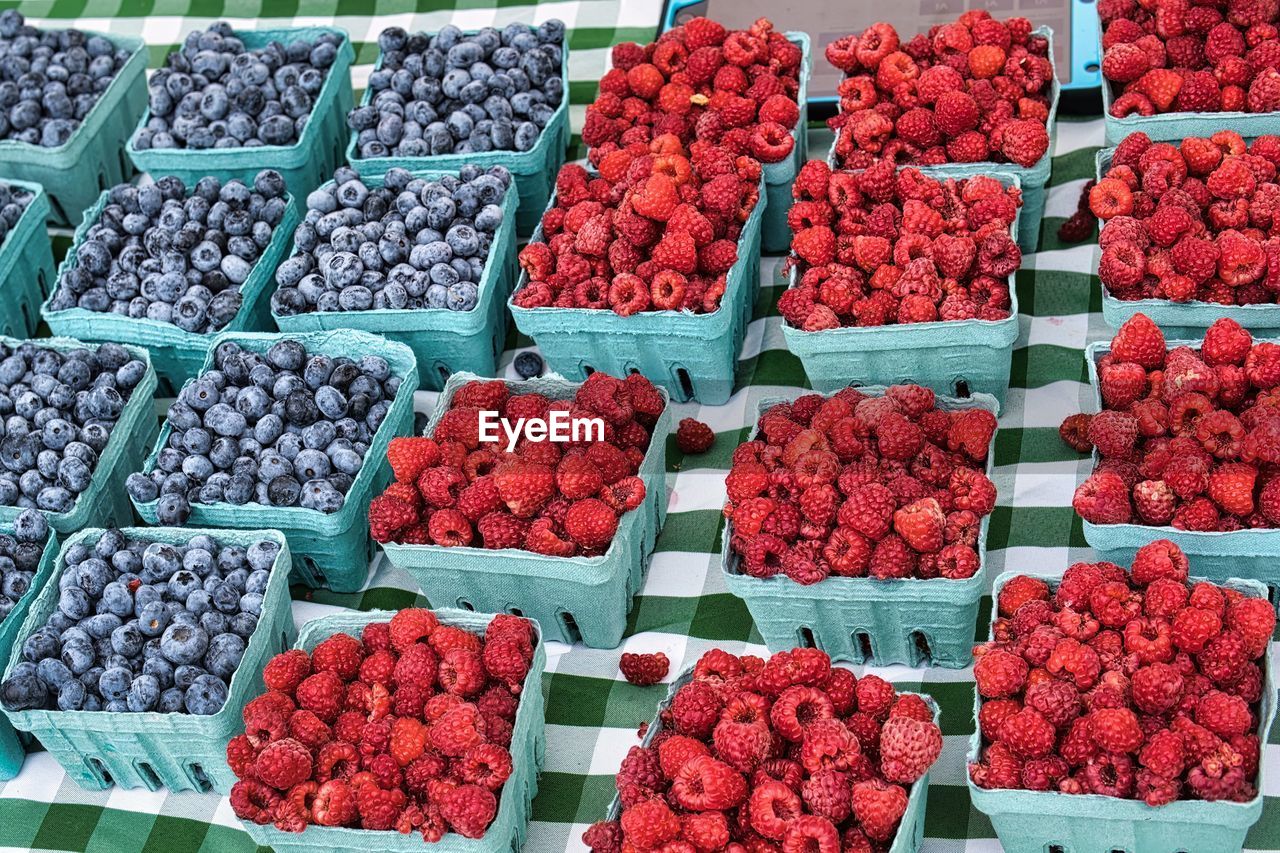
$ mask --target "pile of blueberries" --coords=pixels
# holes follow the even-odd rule
[[[146,365],[118,344],[109,343],[61,352],[41,346],[36,342],[25,342],[14,348],[0,342],[0,489],[0,505],[64,513],[72,511],[79,495],[89,487],[96,465],[131,394],[146,372]]]
[[[189,517],[191,503],[300,507],[329,514],[340,510],[368,449],[400,387],[402,377],[394,376],[385,358],[367,354],[357,360],[308,353],[300,341],[283,338],[261,355],[226,340],[214,352],[214,367],[186,385],[168,410],[169,437],[167,446],[159,451],[152,472],[130,474],[125,486],[133,499],[141,503],[158,500],[157,517],[162,525],[181,525]]]
[[[387,28],[378,37],[381,65],[368,79],[372,102],[351,110],[347,125],[356,132],[360,158],[395,156],[414,157],[532,149],[565,95],[562,68],[565,25],[554,18],[536,27],[513,22],[500,30],[489,26],[470,36],[451,24],[432,37],[424,33],[410,34],[400,27]]]
[[[502,165],[485,170],[469,164],[456,177],[449,175],[436,180],[416,178],[400,167],[387,170],[382,187],[368,187],[350,167],[339,167],[332,182],[312,192],[307,199],[308,211],[294,236],[297,252],[276,270],[277,289],[272,298],[273,312],[282,317],[315,311],[336,312],[388,309],[444,308],[467,312],[477,305],[478,289],[494,236],[503,218],[502,203],[512,176]]]
[[[49,530],[46,520],[39,512],[27,508],[14,519],[11,533],[0,533],[0,622],[4,621],[29,590],[43,554]]]
[[[84,309],[170,323],[188,332],[202,334],[221,330],[237,315],[242,303],[241,290],[288,208],[284,178],[273,169],[259,172],[250,186],[237,179],[224,183],[210,176],[198,181],[189,196],[182,180],[169,175],[142,186],[123,184],[113,187],[98,220],[89,228],[76,251],[76,264],[60,276],[49,310]]]
[[[8,139],[49,148],[59,147],[67,142],[130,57],[128,49],[118,48],[108,39],[73,29],[43,30],[25,24],[24,16],[12,8],[0,13],[0,140]]]
[[[22,660],[12,667],[0,687],[0,705],[10,711],[45,710],[214,714],[225,705],[230,682],[257,627],[272,566],[280,552],[278,543],[263,538],[246,547],[221,544],[208,535],[193,536],[184,546],[127,537],[119,530],[109,529],[92,542],[72,544],[61,557],[58,606],[43,625],[22,641]]]
[[[134,149],[203,149],[293,145],[301,136],[344,39],[340,34],[326,31],[313,40],[299,39],[287,45],[274,40],[263,47],[249,50],[226,22],[217,22],[206,30],[189,33],[181,49],[168,55],[165,66],[154,73],[148,82],[150,118],[133,138]]]
[[[34,193],[17,186],[10,185],[0,182],[0,244],[3,243],[8,233],[14,228],[26,209],[34,199]]]

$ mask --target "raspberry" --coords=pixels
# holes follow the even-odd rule
[[[292,738],[283,738],[267,745],[258,755],[254,763],[254,767],[257,778],[278,790],[285,791],[309,778],[312,771],[312,759],[310,751],[300,742]]]
[[[1110,472],[1094,473],[1075,490],[1072,503],[1073,509],[1086,521],[1096,524],[1125,524],[1131,519],[1132,513],[1129,497],[1129,489],[1118,475]]]
[[[1055,731],[1053,725],[1038,711],[1031,707],[1025,707],[1006,718],[1000,726],[1000,741],[1005,744],[1021,759],[1042,758],[1048,756],[1055,746]]]
[[[439,460],[439,447],[433,439],[422,437],[398,437],[392,439],[387,448],[387,455],[395,480],[402,483],[414,483],[422,471],[435,465]]]
[[[681,822],[662,799],[656,798],[642,802],[624,810],[621,817],[621,824],[624,837],[640,849],[653,849],[677,837],[681,830]]]
[[[1089,716],[1089,730],[1097,744],[1110,753],[1127,753],[1136,751],[1143,743],[1143,735],[1136,716],[1132,711],[1126,708],[1101,708],[1091,712]]]
[[[299,707],[312,712],[325,723],[331,723],[336,720],[341,710],[344,693],[343,681],[333,671],[322,671],[309,676],[300,683],[295,693]]]
[[[419,521],[418,511],[412,504],[394,497],[381,495],[371,500],[368,516],[371,536],[378,542],[389,542],[399,533]]]
[[[1248,703],[1239,697],[1216,690],[1211,690],[1200,697],[1195,706],[1195,719],[1198,724],[1224,738],[1245,734],[1252,728],[1253,722]]]
[[[1001,151],[1011,162],[1026,167],[1034,166],[1047,152],[1049,144],[1049,137],[1045,126],[1042,122],[1033,120],[1015,120],[1004,126],[1001,139]]]
[[[615,512],[603,502],[593,497],[573,502],[565,516],[564,525],[566,534],[576,543],[588,550],[599,550],[607,546],[612,540],[617,528],[618,518]]]
[[[1145,314],[1137,313],[1123,324],[1112,339],[1111,348],[1111,355],[1118,360],[1136,363],[1148,369],[1163,367],[1165,360],[1166,345],[1162,332]]]
[[[955,414],[952,419],[950,433],[948,437],[948,448],[953,451],[960,450],[977,462],[983,462],[987,458],[989,447],[996,431],[997,423],[995,416],[983,409],[970,409]]]
[[[869,780],[855,783],[852,790],[851,804],[854,815],[866,836],[874,841],[886,842],[893,837],[907,806],[908,797],[906,792],[901,786],[877,780]]]
[[[820,770],[804,782],[801,793],[805,805],[812,814],[837,823],[843,822],[851,812],[851,787],[847,775],[837,770]]]
[[[638,686],[647,686],[655,684],[664,679],[669,670],[669,661],[666,655],[662,653],[648,654],[640,654],[624,653],[620,660],[619,667],[627,681]]]
[[[496,468],[493,474],[498,493],[512,514],[519,518],[530,518],[555,494],[555,478],[552,469],[546,465],[515,459],[503,463]]]
[[[676,773],[671,783],[670,797],[679,806],[690,811],[721,811],[735,807],[746,798],[748,791],[745,779],[730,766],[709,756],[695,757],[684,763]]]
[[[230,795],[230,800],[234,813],[241,819],[264,825],[272,822],[274,813],[281,800],[280,794],[267,785],[255,780],[240,780],[233,785]]]
[[[1002,616],[1012,616],[1027,602],[1041,600],[1045,601],[1049,600],[1050,592],[1047,583],[1042,579],[1025,575],[1019,575],[1006,582],[999,592],[997,598],[997,611]]]
[[[1059,428],[1059,434],[1063,441],[1079,453],[1090,452],[1093,448],[1093,443],[1088,437],[1088,429],[1092,416],[1084,413],[1070,415],[1063,421]]]
[[[945,517],[937,501],[932,498],[925,498],[897,510],[894,514],[894,529],[912,549],[922,553],[928,553],[940,550],[943,545],[943,528],[945,524]]]
[[[1026,681],[1029,670],[1027,664],[1021,657],[999,649],[992,649],[977,657],[974,666],[974,676],[979,694],[986,698],[998,698],[1016,695],[1022,688]]]
[[[931,721],[926,722],[903,716],[890,716],[881,730],[880,749],[882,770],[887,780],[909,784],[922,777],[940,754],[942,747],[942,737],[939,727]]]
[[[1108,80],[1120,83],[1126,83],[1138,80],[1150,67],[1151,61],[1147,54],[1139,47],[1131,43],[1119,43],[1107,48],[1103,53],[1102,66],[1102,73]]]
[[[428,640],[439,624],[437,617],[429,610],[418,608],[409,608],[398,611],[390,620],[389,625],[390,641],[392,648],[403,655],[418,643]]]
[[[311,673],[311,658],[305,651],[292,649],[275,656],[264,666],[263,677],[266,689],[292,694],[300,683]]]
[[[689,454],[704,453],[714,444],[715,434],[709,426],[692,418],[685,418],[680,421],[676,436],[677,445],[682,453]]]

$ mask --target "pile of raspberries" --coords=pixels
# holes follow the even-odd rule
[[[696,663],[692,676],[658,717],[661,728],[646,746],[632,746],[615,777],[622,808],[620,820],[595,823],[582,838],[595,853],[619,853],[626,850],[720,850],[845,851],[863,853],[888,849],[907,807],[910,786],[925,775],[940,753],[943,740],[930,701],[917,694],[899,693],[882,678],[832,667],[827,654],[815,648],[800,648],[764,659],[752,656],[737,657],[715,648]]]
[[[1140,548],[1129,571],[1109,562],[1071,565],[1053,589],[1044,579],[1020,574],[999,590],[992,640],[975,648],[974,674],[981,703],[978,719],[983,745],[980,760],[968,768],[974,784],[987,789],[1023,789],[1138,799],[1156,807],[1181,799],[1245,801],[1253,799],[1260,755],[1259,700],[1264,689],[1264,657],[1276,623],[1275,609],[1266,598],[1248,598],[1238,591],[1188,579],[1188,559],[1173,542],[1161,539]]]
[[[1010,316],[1009,276],[1021,266],[1022,254],[1009,232],[1021,206],[1021,193],[989,176],[939,180],[883,160],[861,172],[831,171],[824,162],[815,160],[803,165],[792,188],[796,200],[789,212],[793,259],[803,272],[779,301],[779,311],[792,327],[806,331],[939,321],[1000,320]]]
[[[1023,16],[997,22],[983,9],[963,12],[955,23],[935,26],[903,43],[892,24],[877,22],[858,35],[846,36],[827,45],[825,58],[846,75],[838,86],[840,112],[827,122],[837,132],[835,151],[838,166],[861,169],[878,160],[925,165],[995,161],[1031,168],[1049,151],[1048,123],[1054,73],[1045,36],[1032,33],[1032,24]]]
[[[503,381],[471,381],[458,389],[431,436],[393,438],[387,450],[395,480],[370,505],[368,516],[372,538],[379,542],[524,550],[557,557],[594,556],[608,551],[622,515],[644,504],[647,486],[637,474],[666,401],[649,379],[634,373],[624,381],[596,371],[577,390],[572,399],[556,400],[537,393],[511,394]],[[597,441],[582,429],[578,441],[520,440],[513,453],[506,452],[507,440],[500,427],[498,440],[480,441],[481,412],[495,412],[514,426],[519,420],[546,421],[551,411],[565,411],[573,419],[603,420],[605,439]]]
[[[591,163],[600,167],[607,155],[670,133],[688,144],[697,140],[768,163],[780,162],[793,152],[793,131],[800,117],[797,101],[803,50],[775,29],[770,21],[762,17],[746,30],[730,30],[712,20],[699,16],[660,35],[658,41],[642,46],[629,42],[612,47],[612,68],[603,76],[596,100],[588,106],[582,135]]]
[[[564,165],[557,176],[555,203],[541,218],[542,242],[531,242],[519,253],[519,262],[529,281],[514,294],[513,303],[521,308],[555,307],[611,310],[623,317],[644,311],[681,311],[699,314],[716,312],[726,288],[726,275],[738,259],[737,241],[743,225],[758,201],[762,167],[758,160],[710,143],[694,142],[687,149],[674,135],[664,135],[650,143],[636,142],[601,159],[598,176],[575,164]]]
[[[523,683],[533,660],[536,640],[527,619],[503,614],[494,616],[482,636],[442,623],[430,610],[406,608],[385,622],[366,624],[359,639],[341,632],[321,642],[310,655],[296,648],[274,657],[262,673],[268,692],[247,703],[242,714],[246,730],[227,744],[227,762],[238,777],[229,798],[239,819],[300,833],[309,825],[418,833],[431,843],[451,832],[469,838],[482,838],[495,817],[503,787],[513,770],[512,735]]]
[[[1142,132],[1129,135],[1116,147],[1110,169],[1089,192],[1090,209],[1101,220],[1099,278],[1112,296],[1124,300],[1158,298],[1181,302],[1196,300],[1228,305],[1276,302],[1280,289],[1280,181],[1280,136],[1260,136],[1249,146],[1235,131],[1223,130],[1208,138],[1188,137],[1179,144],[1152,141]]]
[[[1151,3],[1144,0],[1098,0],[1097,10],[1103,26],[1101,71],[1114,88],[1111,115],[1118,118],[1174,112],[1272,112],[1280,109],[1280,39],[1277,28],[1277,4],[1268,0],[1202,0]]]
[[[1280,478],[1274,474],[1280,464],[1280,343],[1254,343],[1248,331],[1227,317],[1210,326],[1198,351],[1184,345],[1168,351],[1160,329],[1144,314],[1137,314],[1118,329],[1108,354],[1097,363],[1104,410],[1095,415],[1069,415],[1060,430],[1064,440],[1082,452],[1095,447],[1101,457],[1092,474],[1074,491],[1073,508],[1085,520],[1095,524],[1133,523],[1195,531],[1221,531],[1280,527]]]
[[[935,392],[916,385],[898,385],[876,398],[849,387],[828,398],[813,393],[769,408],[759,419],[757,438],[736,448],[726,482],[725,517],[733,523],[730,545],[742,573],[763,579],[781,573],[799,584],[814,584],[832,575],[845,577],[966,579],[981,568],[977,547],[982,518],[994,509],[997,489],[983,471],[997,424],[995,416],[981,408],[947,411],[935,408]]]

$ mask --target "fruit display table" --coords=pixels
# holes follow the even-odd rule
[[[767,654],[744,603],[726,589],[720,567],[721,508],[732,449],[750,432],[760,399],[799,394],[807,387],[800,360],[787,351],[775,304],[786,285],[781,256],[765,256],[760,265],[760,296],[739,357],[736,391],[726,405],[675,404],[675,419],[692,416],[711,425],[719,437],[713,450],[686,462],[671,440],[667,450],[668,517],[619,650],[599,650],[549,642],[543,688],[546,699],[547,756],[525,848],[534,853],[586,850],[579,837],[586,827],[605,816],[614,794],[614,773],[644,721],[651,719],[668,686],[632,687],[617,670],[620,652],[663,652],[671,659],[669,682],[715,645],[736,654]],[[1075,561],[1092,558],[1070,500],[1093,463],[1061,442],[1057,427],[1067,414],[1094,409],[1084,358],[1086,344],[1112,336],[1103,319],[1095,268],[1096,239],[1068,246],[1057,240],[1057,227],[1075,211],[1081,188],[1094,172],[1095,153],[1105,145],[1103,119],[1059,117],[1038,253],[1028,254],[1016,278],[1019,327],[1009,388],[999,420],[992,475],[1001,498],[990,519],[986,577],[1009,571],[1060,572]],[[188,0],[156,0],[145,3],[74,0],[22,9],[36,25],[69,25],[143,37],[155,67],[176,38],[222,14],[237,28],[331,24],[348,29],[355,44],[354,87],[362,91],[377,55],[376,34],[392,23],[430,30],[451,22],[465,28],[562,17],[569,27],[570,123],[576,134],[616,41],[652,39],[662,4],[656,0],[594,0],[577,4],[500,3],[496,0],[445,1],[418,15],[406,0],[379,0],[369,17],[332,2],[195,5]],[[17,778],[0,784],[0,848],[90,851],[251,851],[256,848],[224,797],[211,793],[80,788],[46,753],[33,753]],[[926,691],[939,705],[945,747],[930,776],[923,852],[1000,850],[990,822],[970,805],[964,760],[973,728],[973,683],[970,669],[915,669],[892,665],[870,669],[902,689]],[[295,623],[347,609],[394,609],[423,603],[412,578],[377,556],[364,589],[351,595],[294,587]],[[1266,809],[1244,843],[1247,850],[1280,850],[1280,806],[1271,801],[1280,783],[1264,778]],[[499,376],[518,379],[512,361],[532,344],[512,332],[500,361]],[[974,639],[986,638],[990,600],[984,595]],[[429,414],[437,395],[420,391],[415,410]],[[815,130],[809,150],[826,151],[831,134]],[[68,243],[64,238],[54,245],[59,256]]]

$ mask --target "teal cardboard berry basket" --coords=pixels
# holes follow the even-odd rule
[[[264,354],[275,342],[288,338],[302,342],[308,352],[357,359],[364,355],[382,356],[403,382],[385,418],[375,434],[341,509],[332,515],[301,507],[276,507],[250,503],[240,506],[227,503],[191,504],[190,525],[238,529],[269,527],[283,532],[290,544],[295,578],[313,588],[325,587],[336,592],[356,592],[364,586],[373,549],[365,517],[370,499],[386,485],[390,469],[384,464],[390,438],[410,432],[413,415],[413,394],[418,382],[414,356],[406,346],[359,331],[338,330],[292,334],[223,333],[214,338],[199,375],[212,368],[215,349],[226,340],[251,351]],[[159,451],[168,445],[171,428],[166,420],[149,456],[137,470],[152,471]],[[158,524],[158,499],[147,502],[134,501],[134,507],[146,524]]]
[[[329,69],[301,137],[293,144],[285,146],[266,145],[252,148],[174,149],[136,149],[133,134],[144,128],[151,117],[148,108],[130,134],[125,149],[135,167],[154,176],[175,175],[190,187],[202,177],[216,177],[224,181],[234,178],[250,181],[262,169],[273,169],[281,173],[291,194],[299,199],[326,180],[342,161],[346,115],[353,103],[350,69],[355,57],[350,35],[339,27],[303,27],[234,31],[248,49],[262,48],[274,40],[285,43],[301,39],[313,39],[325,33],[337,33],[343,38],[336,59]]]
[[[230,681],[227,702],[217,713],[205,716],[183,713],[30,710],[4,713],[15,729],[32,734],[48,750],[74,781],[91,790],[116,785],[133,788],[228,792],[237,778],[226,763],[225,750],[229,738],[242,727],[241,712],[247,700],[263,691],[262,667],[272,656],[288,648],[295,634],[287,583],[289,551],[285,538],[275,530],[221,530],[190,528],[125,528],[121,530],[127,537],[173,544],[186,543],[193,535],[210,535],[220,544],[248,545],[263,538],[278,543],[280,551],[270,573],[258,624],[246,647],[242,661]],[[103,529],[89,528],[71,535],[59,553],[50,577],[38,594],[15,637],[7,660],[6,675],[22,658],[22,644],[56,612],[60,593],[58,579],[65,568],[64,556],[67,548],[103,534]]]
[[[14,179],[42,185],[49,196],[51,221],[58,226],[75,226],[100,192],[129,179],[134,170],[123,150],[137,118],[146,109],[147,97],[145,78],[148,53],[142,38],[117,34],[86,32],[86,36],[102,36],[131,55],[68,141],[55,149],[11,140],[0,140],[0,180]]]
[[[808,112],[807,89],[811,71],[811,42],[807,33],[787,31],[783,34],[787,40],[800,47],[802,55],[798,84],[797,101],[799,117],[791,135],[794,141],[792,153],[782,161],[762,165],[766,203],[763,213],[761,231],[762,252],[772,254],[784,254],[789,250],[791,233],[787,221],[787,216],[792,203],[792,187],[799,170],[808,158]]]
[[[244,823],[245,829],[258,845],[286,853],[368,853],[373,850],[389,853],[421,853],[424,849],[441,853],[504,853],[521,850],[525,842],[531,808],[545,754],[545,728],[542,677],[547,659],[539,623],[532,622],[537,637],[532,665],[522,687],[509,749],[513,760],[513,771],[501,791],[496,816],[482,838],[471,840],[451,832],[433,844],[427,844],[419,834],[309,825],[299,833],[284,832],[271,824]],[[367,624],[387,621],[396,614],[388,610],[329,615],[304,624],[296,647],[310,652],[323,640],[341,632],[357,637]],[[441,623],[482,634],[493,614],[444,609],[435,611]]]
[[[914,853],[919,850],[923,842],[925,817],[929,782],[928,772],[910,786],[907,806],[891,845],[887,849],[887,853]],[[692,680],[694,668],[690,667],[677,676],[670,686],[667,695],[660,703],[641,740],[641,746],[650,747],[662,730],[662,716],[670,707],[678,691]],[[620,818],[622,810],[620,796],[614,795],[604,820],[614,821]],[[941,713],[933,699],[925,694],[919,694],[934,712],[934,721],[939,722]]]
[[[835,659],[875,665],[902,664],[914,667],[924,665],[954,668],[969,666],[980,599],[985,587],[988,516],[981,520],[977,546],[980,567],[973,577],[964,580],[903,578],[899,579],[854,578],[831,576],[813,585],[802,585],[781,574],[768,578],[755,578],[739,570],[739,557],[729,546],[733,531],[732,521],[726,521],[721,542],[721,569],[728,590],[745,601],[754,622],[771,653],[798,646],[817,647]],[[980,394],[964,399],[937,397],[936,406],[944,410],[983,409],[995,414],[998,406],[990,395]],[[750,441],[757,435],[759,419],[769,407],[789,400],[776,398],[760,400]],[[987,456],[987,477],[993,472],[995,435]],[[859,389],[868,396],[883,396],[884,387]]]
[[[146,350],[136,346],[124,345],[129,354],[147,365],[143,378],[135,387],[110,434],[108,443],[99,457],[88,488],[80,494],[70,512],[62,513],[42,511],[51,528],[64,537],[87,527],[129,525],[134,515],[123,486],[128,474],[136,470],[155,439],[159,427],[153,410],[157,379]],[[77,349],[85,349],[87,345],[79,340],[55,337],[37,339],[30,342],[63,353]],[[15,506],[0,506],[0,524],[11,524],[23,510]],[[8,338],[0,338],[0,344],[14,348],[24,342]]]
[[[1105,284],[1101,284],[1103,318],[1108,326],[1117,329],[1135,314],[1143,313],[1158,325],[1167,338],[1190,339],[1202,337],[1207,328],[1220,318],[1230,318],[1258,337],[1280,337],[1280,304],[1264,303],[1244,305],[1226,305],[1201,301],[1176,302],[1166,299],[1121,300],[1113,296]],[[1110,168],[1115,148],[1105,148],[1096,153],[1096,176],[1099,180]],[[1093,270],[1096,276],[1101,251],[1095,249]]]
[[[1056,116],[1061,90],[1054,55],[1054,35],[1051,27],[1041,26],[1033,30],[1034,34],[1045,36],[1049,42],[1048,58],[1054,74],[1051,85],[1049,113],[1046,125],[1049,137],[1049,146],[1044,155],[1032,166],[1024,167],[1008,162],[985,162],[962,164],[947,164],[920,168],[923,172],[940,177],[960,178],[981,175],[1011,174],[1018,178],[1023,201],[1014,238],[1024,253],[1035,252],[1038,247],[1041,225],[1047,199],[1047,185],[1051,174],[1056,125]],[[828,155],[828,163],[833,169],[838,167],[834,139]]]
[[[1010,316],[997,321],[981,320],[940,321],[867,327],[843,327],[818,331],[805,331],[783,321],[782,330],[788,349],[800,359],[811,387],[821,393],[830,393],[850,385],[885,385],[909,382],[929,387],[939,394],[962,397],[975,392],[991,394],[1002,407],[1008,389],[1013,350],[1018,334],[1018,304],[1015,272],[1009,276]],[[1004,186],[1021,187],[1020,178],[1012,173],[989,171],[984,173],[999,180]],[[939,180],[966,177],[953,172],[929,167],[920,171]],[[1023,225],[1020,219],[1011,224],[1010,234],[1016,241]],[[800,277],[796,265],[791,265],[789,287],[794,287]]]
[[[624,318],[607,309],[558,308],[554,307],[522,308],[511,299],[508,304],[519,331],[533,338],[551,370],[573,380],[583,380],[597,369],[618,377],[640,372],[679,402],[696,400],[704,405],[726,404],[733,391],[737,360],[759,287],[761,223],[765,207],[765,190],[762,179],[759,199],[742,229],[738,244],[738,259],[726,275],[726,290],[716,312],[697,315],[686,311],[644,311]],[[516,293],[528,283],[528,272],[522,272],[516,287]],[[543,242],[540,226],[531,242]]]
[[[522,238],[533,234],[548,203],[558,171],[564,163],[570,139],[568,66],[570,49],[566,39],[562,47],[562,77],[564,95],[532,148],[527,151],[498,151],[416,157],[394,156],[375,158],[361,158],[358,148],[356,131],[347,134],[346,159],[359,174],[384,174],[389,168],[398,167],[414,172],[422,170],[456,172],[464,165],[474,165],[484,169],[496,166],[506,167],[513,176],[519,203],[515,218],[517,234]],[[370,104],[373,96],[372,89],[365,88],[360,106]],[[383,58],[380,51],[374,69],[381,70]],[[473,35],[478,31],[470,29],[466,35]],[[347,126],[343,112],[344,132]]]
[[[97,312],[78,307],[52,310],[52,300],[58,286],[56,281],[41,309],[41,314],[53,333],[91,342],[120,342],[146,348],[160,383],[160,390],[167,395],[173,394],[199,369],[217,332],[198,334],[184,330],[172,323],[145,318],[133,318],[108,312]],[[273,232],[271,240],[240,287],[242,302],[236,314],[221,332],[266,331],[271,325],[268,288],[281,261],[300,216],[293,196],[287,196],[285,214]],[[76,230],[71,246],[58,269],[57,280],[78,265],[77,251],[108,203],[108,190],[102,193]]]
[[[420,388],[439,391],[452,373],[465,372],[486,376],[495,375],[506,337],[507,317],[505,306],[516,276],[516,229],[517,189],[513,180],[502,201],[503,220],[494,237],[478,289],[478,303],[470,311],[453,311],[446,308],[392,309],[340,312],[312,312],[287,316],[272,312],[277,327],[287,333],[348,328],[370,332],[404,344],[412,350],[417,361]],[[385,173],[361,175],[366,185],[376,187],[383,186]],[[437,178],[448,173],[421,171],[413,173],[416,177]],[[295,243],[291,254],[300,253]],[[324,187],[334,186],[331,180]]]
[[[1223,129],[1233,130],[1245,137],[1254,137],[1275,132],[1280,116],[1280,112],[1254,113],[1238,111],[1204,112],[1175,112],[1146,116],[1133,115],[1123,118],[1113,117],[1111,110],[1117,96],[1110,81],[1100,77],[1106,143],[1114,146],[1131,133],[1140,131],[1146,133],[1151,140],[1179,142],[1188,137],[1207,137]],[[1097,44],[1101,44],[1102,29],[1100,20],[1097,29]]]
[[[1249,802],[1180,800],[1156,808],[1139,801],[1092,794],[1067,794],[1059,792],[980,788],[965,774],[972,806],[990,818],[1005,853],[1041,853],[1048,851],[1079,853],[1239,853],[1249,829],[1263,814],[1263,796],[1261,791]],[[1263,746],[1257,781],[1261,788],[1267,756],[1266,745],[1276,709],[1276,692],[1269,650],[1263,664],[1265,682],[1258,730]],[[1249,580],[1229,580],[1223,584],[1250,597],[1266,598],[1266,588]],[[976,729],[970,740],[968,763],[980,758],[981,735]],[[995,595],[1017,573],[1005,572],[995,580]],[[974,718],[976,722],[983,699],[975,691]],[[1054,587],[1057,578],[1045,578]]]
[[[1280,532],[1274,529],[1250,528],[1230,532],[1181,530],[1168,525],[1154,526],[1135,523],[1117,524],[1096,524],[1082,520],[1084,536],[1088,545],[1096,551],[1101,559],[1124,565],[1129,565],[1139,548],[1155,540],[1168,539],[1185,552],[1198,573],[1217,583],[1243,576],[1263,583],[1271,590],[1274,601],[1280,588]],[[1097,412],[1103,410],[1097,363],[1111,351],[1107,342],[1095,342],[1086,348],[1085,357]],[[1169,349],[1185,345],[1198,350],[1203,340],[1170,340],[1165,343]],[[1093,457],[1095,466],[1100,458],[1094,449]]]
[[[55,272],[51,241],[46,226],[51,214],[49,196],[40,185],[24,181],[0,179],[0,184],[32,192],[34,196],[14,226],[0,242],[0,291],[0,335],[26,338],[34,333],[40,320],[40,305],[53,287]]]
[[[0,660],[7,662],[14,649],[15,640],[32,604],[45,586],[52,574],[59,547],[56,535],[51,529],[39,563],[28,590],[0,624]],[[0,713],[0,781],[12,779],[18,775],[24,763],[26,746],[23,740],[30,740],[16,731],[4,715]],[[11,527],[6,525],[5,533],[11,533]]]
[[[432,604],[486,612],[510,612],[538,620],[547,639],[599,648],[616,648],[622,638],[633,598],[642,586],[655,542],[666,516],[667,500],[665,484],[666,440],[673,417],[669,402],[653,429],[651,441],[638,472],[646,487],[645,503],[621,517],[615,537],[603,556],[558,558],[522,550],[385,543],[382,547],[390,563],[411,575]],[[540,393],[554,399],[571,399],[579,384],[548,377],[505,383],[513,393]],[[425,431],[432,434],[459,387],[480,377],[455,373],[448,381]]]

